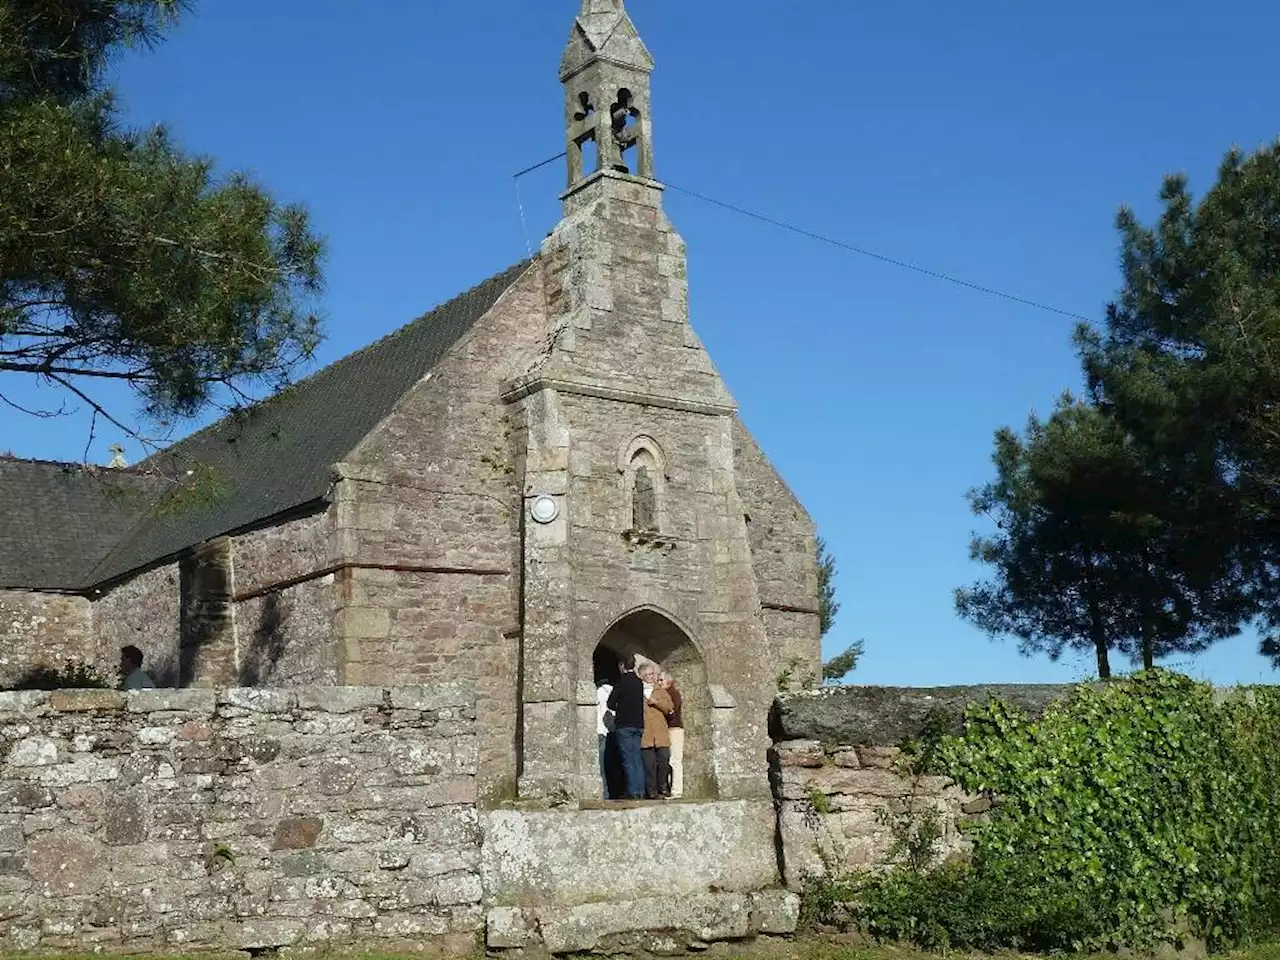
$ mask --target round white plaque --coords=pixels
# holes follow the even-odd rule
[[[559,506],[555,499],[549,496],[540,496],[534,500],[531,506],[531,517],[540,524],[549,524],[557,518],[559,513]]]

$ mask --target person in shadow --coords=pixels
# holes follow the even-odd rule
[[[643,799],[645,792],[645,769],[641,746],[645,729],[646,701],[642,679],[636,674],[636,659],[634,654],[627,654],[619,662],[620,676],[606,702],[607,708],[614,713],[614,733],[623,769],[625,784],[625,799],[636,800]]]

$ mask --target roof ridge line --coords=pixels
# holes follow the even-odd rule
[[[0,464],[7,463],[16,463],[65,468],[71,470],[81,470],[87,472],[108,472],[120,474],[139,476],[150,476],[154,475],[152,471],[143,469],[137,465],[129,465],[122,467],[115,467],[104,464],[89,463],[84,461],[67,461],[33,457],[24,457],[7,454],[0,454]]]

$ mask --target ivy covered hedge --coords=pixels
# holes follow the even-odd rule
[[[1204,938],[1212,946],[1227,946],[1275,925],[1280,903],[1280,691],[1258,687],[1221,697],[1210,687],[1171,673],[1157,671],[1080,689],[1033,721],[996,701],[970,709],[962,735],[940,737],[926,752],[930,766],[957,779],[966,789],[998,798],[993,815],[972,827],[973,856],[930,871],[904,866],[857,887],[856,913],[867,932],[887,938],[913,940],[928,947],[1050,949],[1142,947],[1183,935]]]

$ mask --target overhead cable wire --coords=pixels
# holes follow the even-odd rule
[[[1078,321],[1091,322],[1090,318],[1081,314],[1017,295],[880,253],[800,227],[785,221],[749,210],[737,205],[667,181],[662,181],[666,188],[731,212],[851,253],[967,289]],[[518,182],[520,178],[563,158],[567,155],[563,152],[515,174],[513,178]]]

